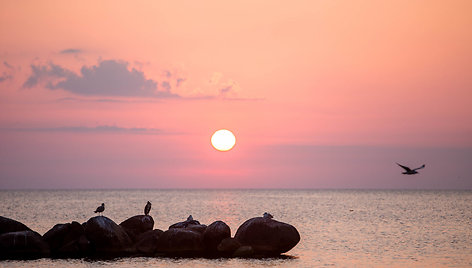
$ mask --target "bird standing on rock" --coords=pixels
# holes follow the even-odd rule
[[[144,214],[147,215],[148,215],[151,209],[152,204],[150,203],[152,202],[147,201],[147,203],[144,209]]]
[[[97,209],[93,212],[98,213],[99,213],[100,216],[101,214],[105,209],[105,204],[103,203],[102,202],[101,206],[97,207]]]

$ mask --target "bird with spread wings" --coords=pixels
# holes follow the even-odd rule
[[[419,167],[414,169],[410,169],[409,167],[401,165],[402,164],[397,163],[397,165],[398,165],[404,169],[406,171],[401,173],[403,174],[410,175],[418,174],[417,170],[424,168],[425,167],[424,163],[423,165]]]

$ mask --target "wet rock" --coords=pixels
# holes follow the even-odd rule
[[[156,253],[158,244],[158,240],[160,236],[164,233],[162,230],[156,229],[155,230],[151,230],[141,234],[137,237],[137,242],[135,246],[138,252],[147,256],[151,256]]]
[[[63,224],[57,224],[47,232],[44,234],[43,239],[49,244],[52,255],[77,256],[79,256],[86,253],[79,246],[78,242],[80,237],[84,235],[84,229],[80,223],[73,221],[75,222]]]
[[[187,219],[186,221],[173,224],[174,225],[169,226],[169,229],[179,228],[184,229],[186,229],[197,232],[201,234],[203,234],[207,227],[206,225],[202,224],[201,225],[199,221],[193,219],[192,215],[190,215]]]
[[[102,257],[117,256],[121,256],[130,254],[134,252],[131,239],[123,228],[110,219],[104,216],[97,216],[88,220],[85,227],[85,233],[86,237],[90,242],[90,247],[92,254]]]
[[[185,228],[192,227],[198,225],[200,225],[200,222],[196,220],[193,219],[192,215],[189,215],[189,216],[186,221],[176,223],[170,226],[169,225],[169,229],[174,228]]]
[[[201,256],[204,252],[204,247],[201,234],[197,232],[184,228],[171,228],[160,235],[157,244],[157,252],[161,252],[167,255],[172,256]]]
[[[217,248],[221,241],[226,238],[230,238],[231,234],[231,232],[230,228],[227,224],[222,221],[215,221],[206,228],[203,234],[203,242],[207,251],[212,252],[217,252]]]
[[[26,230],[26,231],[9,232],[0,235],[0,258],[5,259],[29,259],[45,257],[49,255],[49,247],[47,243],[43,241],[42,237],[37,233],[33,231]]]
[[[247,220],[239,227],[234,238],[243,245],[247,245],[252,247],[255,254],[272,256],[273,255],[278,255],[288,251],[294,247],[300,240],[300,236],[296,228],[289,224],[277,221],[267,217],[258,217]]]
[[[241,246],[233,253],[233,257],[250,257],[254,256],[255,251],[254,250],[251,246]]]
[[[241,245],[238,241],[233,238],[229,237],[222,240],[217,247],[218,252],[223,255],[226,256],[231,256]]]
[[[0,217],[0,234],[12,232],[25,231],[32,231],[32,230],[22,223],[12,219],[1,216]]]
[[[201,234],[203,234],[207,228],[207,226],[203,224],[198,224],[200,225],[189,225],[184,229],[186,229],[197,232]]]
[[[138,215],[130,218],[120,223],[120,226],[123,227],[129,236],[133,241],[137,241],[137,237],[141,234],[145,232],[153,230],[154,225],[154,221],[152,217],[148,215]]]

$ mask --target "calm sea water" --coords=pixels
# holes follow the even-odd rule
[[[472,267],[472,191],[384,191],[362,190],[92,190],[61,190],[57,191],[0,191],[0,215],[19,220],[42,235],[57,223],[64,223],[74,221],[84,222],[94,215],[93,211],[102,201],[107,205],[104,215],[119,223],[131,216],[143,213],[143,208],[148,199],[153,205],[150,215],[155,219],[155,228],[166,230],[169,225],[186,219],[189,214],[202,223],[209,224],[216,220],[223,220],[231,227],[232,235],[245,220],[269,212],[278,220],[292,224],[300,231],[301,242],[288,253],[293,258],[257,259],[209,259],[153,258],[124,258],[104,261],[43,259],[27,261],[0,261],[0,267],[93,267],[97,266],[130,267],[173,267],[177,266],[200,267],[316,267],[329,266],[352,267]]]

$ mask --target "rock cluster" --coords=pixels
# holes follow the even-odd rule
[[[209,257],[253,257],[276,256],[286,252],[293,248],[300,241],[300,236],[296,228],[289,224],[277,221],[269,217],[258,217],[247,220],[238,229],[234,237],[231,237],[230,227],[222,221],[216,221],[207,226],[195,220],[191,216],[185,221],[171,225],[168,230],[164,231],[154,228],[154,219],[148,215],[137,215],[117,224],[112,220],[104,216],[98,216],[91,218],[83,224],[76,222],[57,224],[42,236],[20,222],[0,216],[0,259],[28,259],[45,257],[60,258],[74,258],[87,257],[106,258],[122,256],[156,256]]]

